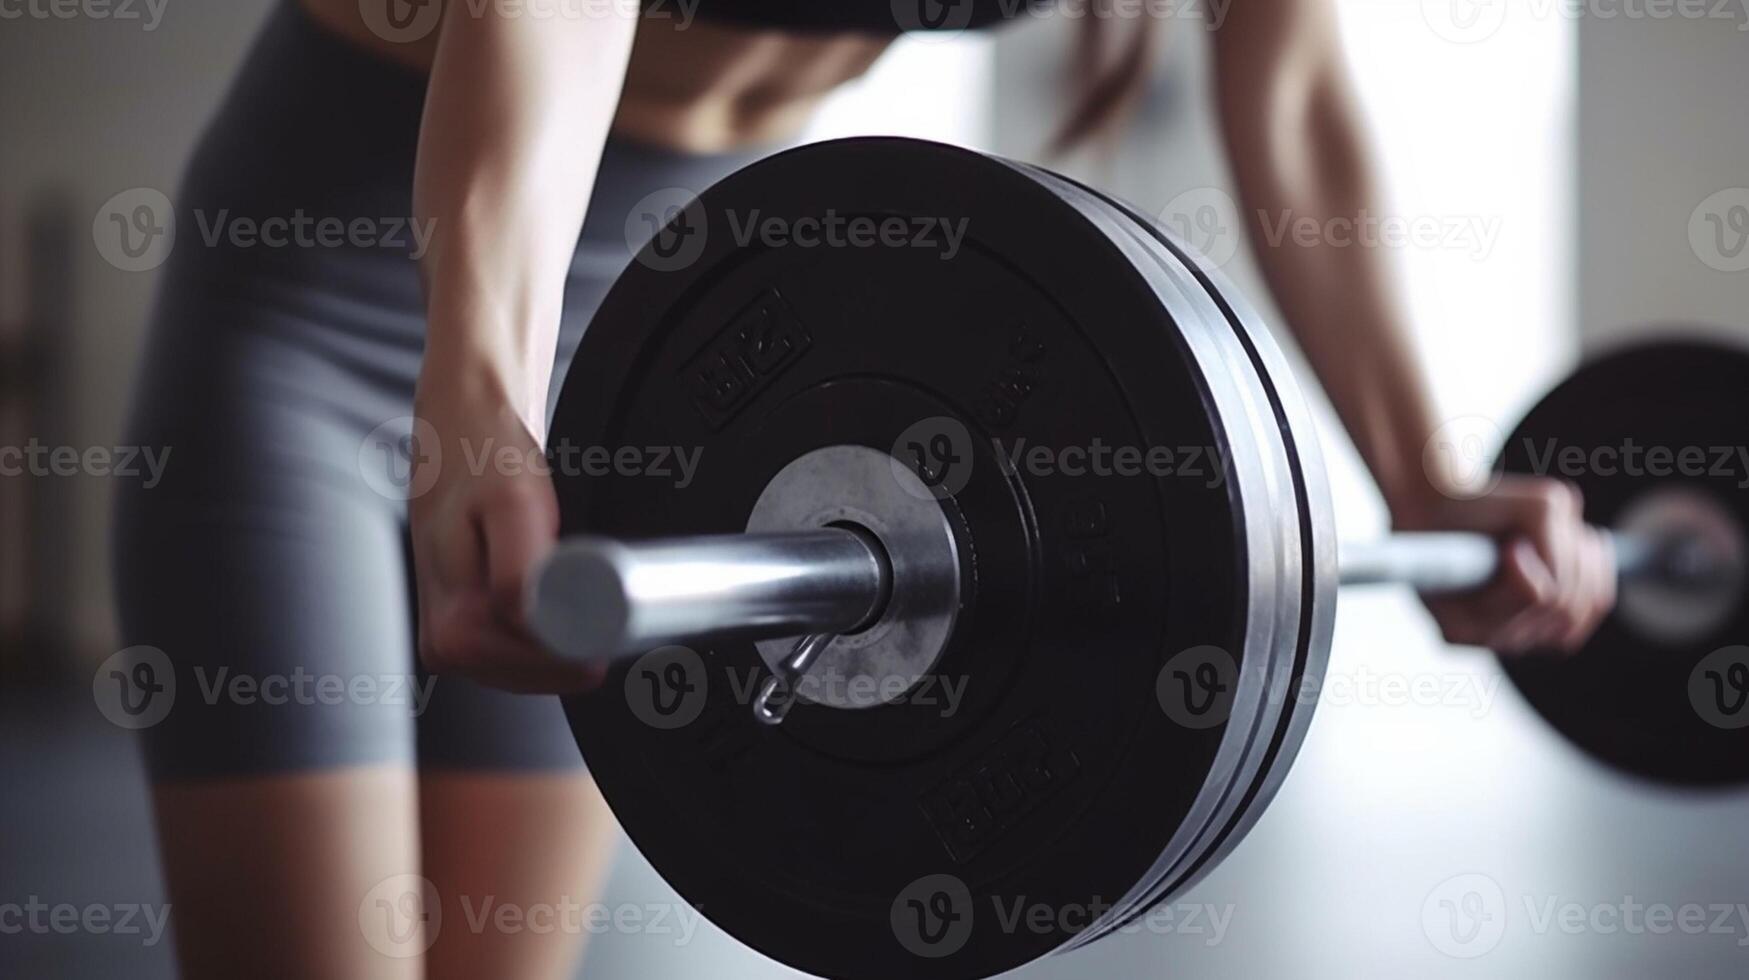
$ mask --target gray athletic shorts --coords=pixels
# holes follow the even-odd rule
[[[143,731],[154,779],[197,778],[388,762],[451,769],[555,769],[582,765],[556,698],[507,694],[418,670],[406,535],[404,446],[426,326],[415,260],[425,233],[410,221],[413,165],[425,80],[328,35],[289,1],[273,11],[175,195],[176,231],[134,395],[128,444],[169,452],[160,477],[129,480],[118,489],[114,547],[121,634],[126,646],[155,646],[172,666],[175,685],[169,713]],[[569,278],[553,394],[594,308],[642,239],[675,188],[699,191],[752,157],[684,155],[615,140],[606,149]]]

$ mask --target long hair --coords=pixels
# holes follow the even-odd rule
[[[1087,0],[1069,63],[1071,108],[1048,145],[1053,156],[1069,152],[1085,143],[1108,140],[1132,112],[1145,89],[1159,39],[1158,18],[1145,10],[1135,17],[1121,17],[1113,10],[1113,0]]]

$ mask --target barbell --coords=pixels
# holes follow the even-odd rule
[[[1245,836],[1281,784],[1305,734],[1327,664],[1338,584],[1396,582],[1429,592],[1476,588],[1494,575],[1497,543],[1475,534],[1408,534],[1339,549],[1315,434],[1286,362],[1247,302],[1215,268],[1134,208],[1038,168],[938,144],[881,137],[818,144],[772,156],[717,183],[675,214],[608,292],[567,375],[551,431],[553,448],[677,447],[700,452],[690,482],[624,466],[604,477],[554,467],[563,540],[530,583],[529,622],[557,655],[609,664],[607,685],[564,700],[573,731],[599,786],[632,840],[682,897],[747,945],[796,968],[829,977],[984,977],[1108,935],[1195,883]],[[1500,468],[1562,476],[1582,485],[1588,521],[1612,529],[1622,602],[1578,655],[1503,661],[1525,698],[1575,744],[1612,767],[1664,783],[1735,786],[1749,778],[1749,650],[1729,643],[1744,633],[1744,472],[1717,474],[1715,448],[1741,446],[1749,357],[1703,343],[1665,343],[1598,358],[1548,395],[1505,442]]]
[[[854,634],[880,619],[893,586],[891,560],[878,535],[864,528],[823,526],[808,530],[718,535],[630,542],[595,536],[578,536],[560,545],[537,574],[529,606],[533,628],[554,651],[576,661],[610,661],[673,644]],[[1461,532],[1415,532],[1341,549],[1340,585],[1402,584],[1424,594],[1456,593],[1482,588],[1494,577],[1499,561],[1499,541],[1484,534]],[[1618,579],[1653,582],[1670,589],[1704,592],[1728,582],[1737,556],[1723,551],[1697,527],[1664,527],[1645,534],[1610,534]]]

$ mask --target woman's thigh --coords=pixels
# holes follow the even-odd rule
[[[170,673],[161,683],[166,706],[141,733],[155,790],[160,841],[184,970],[190,976],[272,975],[417,976],[430,924],[450,911],[452,931],[465,922],[458,899],[491,891],[545,901],[554,888],[587,902],[602,837],[586,824],[604,821],[556,700],[492,692],[464,680],[427,676],[416,665],[404,522],[412,384],[419,344],[390,306],[330,294],[308,280],[255,270],[215,277],[194,263],[173,269],[154,318],[130,427],[130,443],[155,448],[163,468],[118,490],[115,529],[116,594],[124,643],[151,647]],[[504,856],[521,848],[559,849],[573,840],[587,842],[563,880],[478,880],[479,854]],[[512,841],[491,839],[478,817],[494,808],[524,830]],[[546,859],[502,861],[504,867],[561,870]],[[422,794],[419,768],[450,774]],[[560,961],[575,944],[542,952]],[[429,890],[434,878],[458,894]],[[431,841],[421,848],[422,812]],[[401,276],[391,264],[374,278]]]
[[[135,402],[129,443],[155,448],[164,463],[155,480],[134,480],[118,488],[114,545],[116,592],[122,637],[127,644],[155,647],[174,671],[173,701],[166,715],[142,733],[154,779],[203,779],[370,764],[413,765],[415,719],[428,701],[430,682],[416,671],[398,502],[377,492],[361,430],[373,413],[369,386],[295,340],[297,318],[246,293],[224,296],[173,287],[163,297]]]
[[[241,279],[218,283],[177,270],[161,298],[136,396],[129,442],[158,451],[161,471],[118,488],[114,545],[119,628],[125,644],[150,646],[169,672],[153,722],[141,732],[154,790],[159,837],[183,973],[190,977],[269,976],[392,977],[422,975],[419,956],[384,956],[385,935],[372,932],[366,897],[419,866],[415,725],[429,686],[415,668],[397,504],[374,491],[359,464],[360,427],[377,408],[345,394],[349,372],[299,343],[302,314]]]

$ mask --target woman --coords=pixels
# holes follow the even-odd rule
[[[187,976],[559,978],[575,968],[582,931],[495,928],[489,909],[587,902],[603,872],[613,832],[554,702],[501,692],[584,688],[592,678],[553,663],[527,638],[517,611],[524,576],[556,535],[554,492],[545,477],[515,469],[420,466],[434,448],[453,461],[489,445],[538,451],[552,394],[595,304],[628,258],[622,228],[633,202],[661,187],[701,188],[794,134],[828,91],[863,72],[905,26],[988,26],[1017,4],[920,0],[913,19],[889,0],[705,0],[701,10],[670,0],[643,16],[597,2],[581,17],[530,15],[540,5],[396,0],[301,0],[276,10],[194,160],[177,204],[207,226],[246,218],[341,217],[350,230],[340,247],[263,249],[222,234],[179,245],[159,301],[133,422],[136,444],[175,446],[176,461],[157,488],[124,490],[118,517],[118,580],[125,637],[164,649],[177,668],[178,705],[146,742],[182,966]],[[1512,478],[1473,500],[1421,461],[1436,424],[1384,255],[1372,248],[1258,246],[1259,261],[1280,307],[1403,527],[1481,530],[1514,540],[1500,578],[1487,592],[1433,609],[1449,640],[1512,649],[1575,645],[1614,601],[1605,541],[1582,524],[1577,494],[1554,482]],[[1247,212],[1330,218],[1379,210],[1360,120],[1344,76],[1331,0],[1240,0],[1213,36],[1219,117]],[[1105,131],[1137,89],[1155,23],[1087,16],[1077,94],[1060,142],[1067,146]],[[366,693],[263,701],[225,685],[240,676],[381,680]],[[408,503],[371,490],[375,451],[405,440],[410,415],[419,419]],[[444,678],[413,677],[412,697],[393,701],[382,692],[411,673],[415,638],[423,664]],[[413,240],[369,235],[407,217],[427,233]]]

